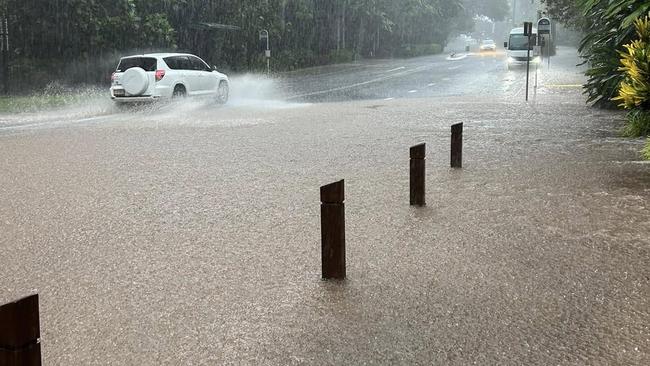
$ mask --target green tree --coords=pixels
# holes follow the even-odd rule
[[[121,55],[151,51],[181,50],[195,53],[210,62],[238,70],[249,70],[262,66],[264,58],[258,46],[258,32],[262,29],[269,29],[274,58],[286,67],[300,67],[350,59],[356,55],[364,57],[377,57],[401,55],[404,49],[416,44],[419,50],[434,51],[444,44],[454,25],[454,18],[462,12],[462,0],[406,0],[398,2],[389,0],[272,0],[259,1],[225,0],[0,0],[7,3],[11,11],[10,18],[14,48],[12,55],[14,67],[23,71],[13,73],[26,78],[15,85],[43,85],[47,78],[63,78],[75,82],[97,82],[105,79]]]
[[[555,21],[559,22],[572,29],[581,30],[585,25],[585,20],[583,15],[582,8],[579,1],[573,0],[542,0],[542,2],[545,6],[549,17]]]
[[[510,8],[507,0],[466,0],[465,5],[474,15],[485,16],[489,18],[494,21],[503,21],[509,13]]]

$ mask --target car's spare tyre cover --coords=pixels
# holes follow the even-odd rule
[[[120,80],[126,92],[131,95],[137,96],[143,94],[147,89],[149,85],[148,75],[146,73],[143,69],[138,67],[130,68],[121,76]]]

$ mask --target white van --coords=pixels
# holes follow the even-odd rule
[[[530,60],[531,64],[540,63],[540,57],[539,48],[528,44],[529,37],[524,35],[524,27],[519,27],[511,30],[508,42],[504,42],[504,48],[506,49],[507,61],[507,65],[508,69],[521,65],[525,66],[527,61],[527,51],[530,50]],[[537,29],[533,28],[533,33],[531,40],[537,39]]]

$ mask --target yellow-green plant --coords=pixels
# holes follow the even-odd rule
[[[635,26],[638,38],[625,46],[625,52],[620,52],[622,66],[618,69],[624,72],[625,78],[620,86],[618,96],[613,99],[622,102],[618,105],[627,109],[640,109],[646,111],[650,109],[650,16],[645,16],[644,18],[640,18],[635,21]]]
[[[620,102],[620,106],[630,110],[627,116],[627,123],[623,131],[624,135],[632,137],[641,136],[646,136],[650,134],[650,16],[646,15],[645,17],[637,19],[634,23],[638,39],[632,41],[624,46],[625,52],[619,52],[621,65],[619,71],[624,72],[624,79],[619,86],[618,96],[612,99]],[[650,138],[642,152],[644,158],[650,160]]]
[[[647,160],[650,160],[650,142],[646,142],[646,144],[643,150],[642,151],[643,158]]]

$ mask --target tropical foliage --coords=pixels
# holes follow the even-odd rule
[[[617,94],[623,75],[619,69],[618,52],[622,50],[624,45],[630,42],[635,33],[633,23],[636,18],[650,10],[650,3],[646,0],[579,0],[583,6],[587,27],[586,34],[580,45],[580,51],[590,67],[587,73],[588,81],[585,86],[590,101],[602,106],[613,106],[612,100]]]
[[[650,16],[637,19],[634,23],[637,37],[625,46],[625,51],[620,52],[622,66],[618,69],[623,72],[624,78],[620,85],[618,95],[614,100],[620,102],[620,106],[631,111],[627,114],[627,123],[624,130],[625,135],[633,137],[650,135]],[[650,141],[643,152],[645,158],[650,158]]]
[[[623,135],[633,137],[650,135],[650,1],[644,0],[543,0],[549,13],[567,25],[583,31],[585,35],[581,43],[580,50],[589,67],[587,72],[588,80],[585,86],[585,92],[589,97],[589,101],[601,106],[612,106],[616,104],[629,110]],[[650,161],[650,139],[642,153]]]
[[[650,141],[648,142],[647,142],[643,150],[642,149],[642,153],[643,157],[647,160],[650,160]]]
[[[650,12],[650,1],[644,0],[543,0],[550,14],[563,22],[567,25],[582,30],[585,34],[579,49],[589,68],[587,72],[588,80],[585,86],[585,92],[588,97],[588,101],[598,106],[609,107],[616,106],[612,100],[618,93],[619,87],[624,77],[623,73],[619,70],[619,54],[635,35],[634,20]]]
[[[629,109],[635,109],[650,110],[650,17],[646,16],[647,17],[636,20],[635,25],[638,38],[634,40],[629,44],[625,45],[625,52],[620,52],[621,59],[620,61],[622,65],[619,70],[624,72],[624,79],[621,84],[619,90],[619,95],[614,100],[621,101],[620,106]]]

